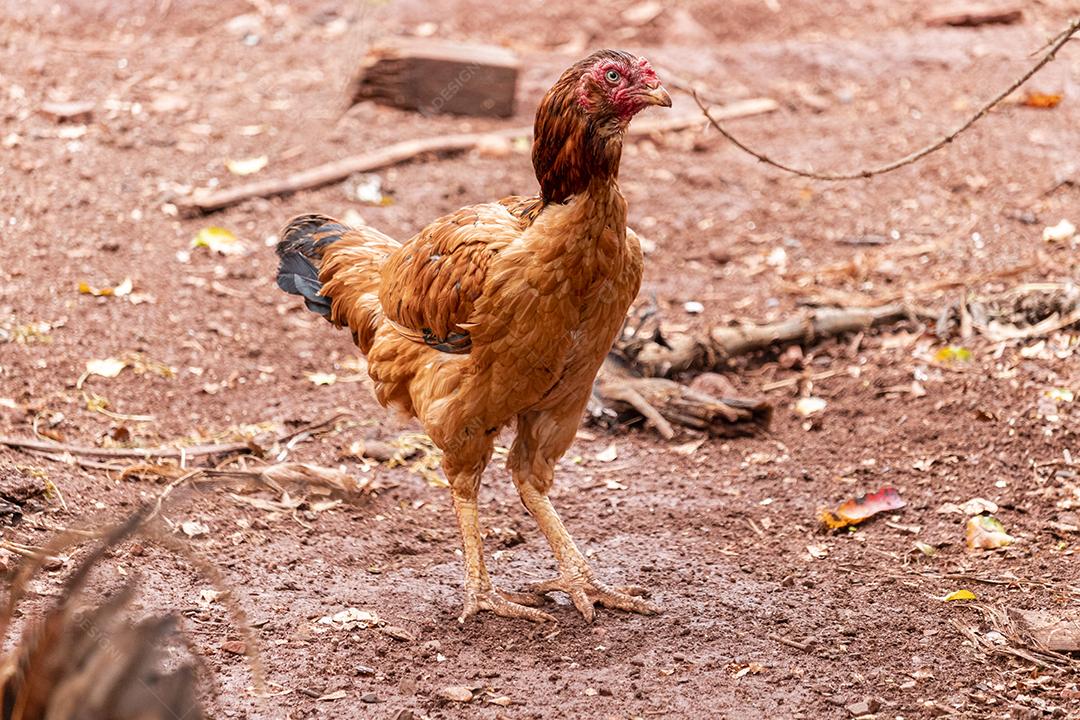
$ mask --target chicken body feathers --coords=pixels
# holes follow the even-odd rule
[[[469,352],[472,346],[470,334],[466,327],[473,315],[476,302],[484,292],[489,268],[500,252],[520,236],[522,228],[520,221],[503,206],[495,203],[469,206],[434,221],[407,243],[401,251],[388,257],[383,267],[379,299],[387,317],[408,335],[444,352],[459,353]]]
[[[538,198],[508,197],[498,202],[469,206],[436,220],[403,245],[368,227],[352,229],[322,216],[302,216],[287,224],[278,248],[282,258],[278,283],[285,290],[303,296],[308,307],[340,326],[349,327],[367,360],[377,400],[419,418],[434,440],[445,447],[461,441],[461,433],[490,433],[511,421],[517,413],[539,406],[587,399],[593,379],[639,287],[643,263],[637,238],[625,228],[625,203],[615,184],[607,184],[562,204],[545,204]],[[311,269],[290,255],[300,254]]]

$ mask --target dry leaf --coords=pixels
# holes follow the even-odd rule
[[[914,544],[917,549],[925,555],[929,557],[936,555],[937,551],[933,546],[927,543],[919,541],[915,541]]]
[[[802,397],[794,404],[794,409],[796,413],[803,417],[808,417],[825,409],[827,405],[827,400],[817,397]]]
[[[80,282],[78,286],[78,291],[82,294],[89,294],[98,297],[121,297],[129,295],[133,289],[133,281],[129,278],[125,278],[122,282],[113,287],[108,287],[96,288],[90,285],[86,282]]]
[[[438,691],[439,696],[447,700],[455,702],[470,702],[473,698],[473,693],[471,689],[463,686],[447,686]]]
[[[1053,388],[1046,392],[1048,398],[1057,402],[1066,402],[1071,403],[1074,399],[1074,395],[1073,391],[1067,388]]]
[[[206,534],[209,532],[209,527],[201,522],[190,520],[182,523],[180,527],[183,533],[190,537],[194,537]]]
[[[1015,538],[1009,535],[1000,521],[990,515],[979,515],[969,519],[966,528],[966,540],[969,549],[994,549],[1006,546],[1015,542]]]
[[[223,594],[219,591],[211,588],[205,588],[200,590],[198,604],[202,608],[207,608]]]
[[[87,361],[85,374],[86,376],[95,375],[107,378],[114,378],[118,376],[122,370],[128,367],[128,362],[116,358],[108,358],[104,359]]]
[[[812,558],[817,559],[822,559],[828,556],[828,548],[824,545],[807,545],[806,549]]]
[[[243,243],[229,230],[215,226],[210,226],[199,230],[192,242],[192,248],[203,247],[223,255],[240,255],[245,253],[246,249]]]
[[[1050,109],[1054,108],[1060,104],[1064,97],[1063,93],[1047,93],[1031,90],[1026,93],[1022,103],[1024,106],[1042,109]]]
[[[596,454],[596,460],[602,462],[611,462],[618,458],[618,453],[616,445],[613,443],[604,450]]]
[[[735,672],[731,675],[734,679],[738,679],[748,674],[759,674],[767,669],[763,664],[756,662],[750,662],[749,664],[742,666]]]
[[[329,701],[343,699],[347,697],[347,694],[345,690],[338,690],[333,692],[323,695],[317,698],[318,701]]]
[[[244,176],[253,174],[258,172],[267,166],[268,162],[268,157],[264,155],[247,159],[227,160],[225,164],[229,172],[239,176]]]
[[[995,502],[980,497],[976,497],[967,501],[959,506],[960,511],[968,515],[972,515],[991,514],[997,512],[999,508]]]
[[[388,625],[381,628],[383,633],[395,639],[407,642],[415,641],[415,637],[405,629],[398,626],[392,626]]]
[[[906,503],[899,495],[896,489],[890,486],[885,486],[875,493],[861,496],[845,501],[834,510],[824,509],[819,510],[819,518],[829,529],[836,529],[858,524],[879,513],[904,507]]]
[[[655,0],[646,0],[630,7],[622,12],[622,19],[628,24],[632,26],[639,26],[648,24],[659,16],[665,9],[664,4]]]
[[[322,625],[328,625],[337,629],[348,631],[359,628],[364,629],[375,626],[381,622],[377,615],[373,612],[351,607],[331,615],[321,617],[317,622]]]
[[[1019,613],[1036,641],[1051,651],[1065,653],[1071,653],[1080,652],[1080,617],[1075,610],[1064,610],[1062,617],[1038,610],[1020,610]]]
[[[704,444],[705,440],[706,439],[702,438],[701,439],[690,441],[686,443],[671,447],[670,450],[680,455],[691,456]]]
[[[247,646],[245,642],[240,640],[229,640],[221,643],[220,648],[223,652],[236,655],[243,655],[247,654]]]
[[[1075,225],[1066,219],[1062,219],[1057,225],[1045,227],[1042,234],[1042,239],[1046,242],[1065,242],[1071,240],[1076,233],[1076,229]]]
[[[360,481],[352,475],[343,471],[307,463],[281,463],[260,468],[260,473],[267,481],[281,485],[287,483],[297,483],[321,485],[346,493],[357,492],[368,487],[371,481],[365,478]]]

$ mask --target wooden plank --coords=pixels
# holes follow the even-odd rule
[[[427,114],[451,114],[508,117],[514,113],[516,86],[520,63],[516,55],[502,47],[481,44],[427,41],[399,41],[374,48],[366,57],[352,83],[351,102],[369,100]]]

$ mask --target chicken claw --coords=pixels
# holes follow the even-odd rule
[[[662,613],[662,607],[641,598],[646,593],[645,589],[638,586],[612,587],[590,577],[586,576],[577,578],[560,577],[534,585],[529,590],[541,595],[555,591],[566,592],[587,623],[594,620],[594,605],[599,604],[604,607],[647,615]]]
[[[490,611],[499,616],[505,617],[526,619],[537,623],[550,622],[557,622],[555,617],[542,611],[525,605],[534,605],[539,603],[539,599],[533,595],[505,592],[491,589],[486,591],[467,592],[464,609],[458,620],[460,624],[482,610]]]

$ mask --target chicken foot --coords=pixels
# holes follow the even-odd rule
[[[560,574],[557,578],[534,585],[529,589],[540,595],[555,591],[565,592],[587,622],[592,622],[595,614],[594,605],[599,604],[603,607],[650,615],[662,612],[662,607],[641,598],[647,592],[641,587],[611,587],[596,579],[590,567],[565,527],[547,495],[526,481],[518,483],[518,489],[522,502],[533,517],[546,537],[556,558]]]
[[[496,589],[491,582],[484,562],[482,539],[479,526],[476,493],[459,492],[455,489],[452,493],[454,507],[462,537],[465,565],[465,600],[463,612],[458,620],[462,623],[482,610],[490,611],[502,617],[521,618],[536,622],[555,622],[555,618],[549,614],[528,605],[539,604],[535,595],[506,592]]]

